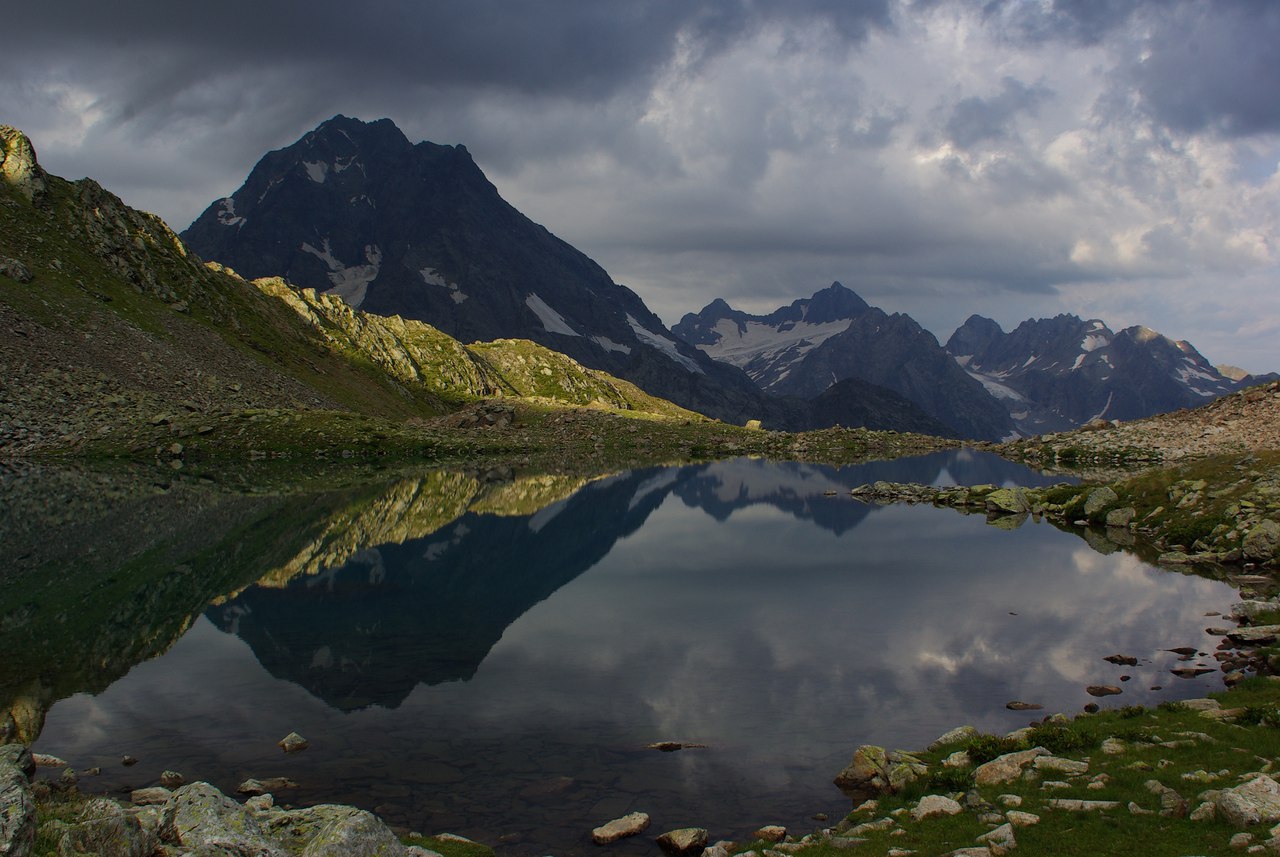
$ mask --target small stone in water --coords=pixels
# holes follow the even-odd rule
[[[299,752],[306,749],[309,745],[308,741],[296,732],[291,732],[277,743],[285,753]]]

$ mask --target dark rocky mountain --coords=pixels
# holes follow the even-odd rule
[[[280,276],[296,285],[338,294],[351,305],[375,314],[422,320],[464,342],[502,338],[527,338],[632,382],[654,394],[733,423],[756,417],[778,427],[791,427],[795,415],[786,404],[766,399],[743,373],[712,360],[672,335],[634,292],[613,282],[601,266],[506,203],[463,147],[410,142],[389,119],[368,122],[337,115],[286,148],[264,155],[235,194],[213,203],[181,236],[199,255],[231,267],[246,278]]]
[[[886,314],[837,282],[813,295],[766,315],[751,315],[734,309],[722,300],[714,301],[697,314],[687,314],[671,331],[717,359],[741,368],[768,393],[813,399],[823,394],[837,382],[851,378],[889,389],[950,428],[949,434],[982,439],[1002,439],[1014,431],[1008,412],[973,378],[966,374],[931,335],[906,314]]]
[[[1223,375],[1188,342],[1173,340],[1145,327],[1135,326],[1114,333],[1103,321],[1064,314],[1048,319],[1027,320],[1007,334],[995,321],[976,315],[969,318],[949,339],[946,350],[1007,407],[1022,433],[1031,434],[1063,430],[1097,419],[1132,420],[1182,408],[1196,407],[1237,389],[1241,383]]]

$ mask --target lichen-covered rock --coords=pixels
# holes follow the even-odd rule
[[[920,821],[924,819],[947,816],[956,815],[963,811],[961,805],[953,799],[942,795],[927,795],[922,797],[916,806],[912,809],[910,814],[913,821]]]
[[[162,841],[183,846],[190,850],[223,848],[243,857],[282,857],[283,852],[266,839],[258,822],[250,811],[208,783],[196,782],[182,787],[174,792],[162,809],[159,833]]]
[[[29,283],[32,279],[32,275],[29,268],[19,259],[7,257],[0,257],[0,275],[8,277],[20,283]]]
[[[1091,518],[1120,500],[1114,489],[1104,486],[1090,490],[1086,498],[1083,508],[1085,516]]]
[[[59,854],[65,857],[76,855],[95,855],[99,857],[151,857],[159,844],[154,832],[144,827],[135,816],[128,813],[115,801],[105,798],[95,798],[84,807],[79,821],[66,829],[59,843]]]
[[[1251,528],[1241,544],[1242,555],[1247,560],[1258,562],[1268,562],[1280,556],[1280,523],[1269,519],[1265,519]]]
[[[26,857],[31,854],[34,846],[37,823],[35,804],[31,793],[29,780],[24,770],[6,758],[0,761],[0,854],[4,857]],[[9,757],[17,758],[20,754],[10,752]]]
[[[1128,527],[1136,516],[1136,510],[1132,507],[1123,507],[1125,508],[1114,509],[1108,512],[1106,517],[1105,522],[1108,527]]]
[[[47,186],[43,171],[38,164],[34,150],[29,139],[20,131],[8,125],[0,125],[0,180],[14,187],[30,201],[35,202],[46,193]]]
[[[950,730],[940,736],[927,747],[928,751],[933,752],[943,747],[967,742],[979,736],[979,731],[971,725],[965,725]]]
[[[369,812],[351,807],[321,805],[283,815],[307,814],[316,818],[313,824],[317,829],[302,851],[302,857],[404,857],[406,848],[384,822]]]
[[[989,513],[1000,514],[1022,514],[1030,511],[1033,506],[1026,490],[1019,487],[998,489],[985,496],[985,508]]]
[[[19,769],[28,780],[34,777],[37,767],[33,756],[28,747],[22,744],[15,744],[0,745],[0,765],[7,763],[12,765]]]
[[[975,785],[982,786],[1007,783],[1020,777],[1024,768],[1033,763],[1037,757],[1050,755],[1042,746],[1030,749],[1002,755],[978,767],[974,772]]]
[[[976,841],[986,844],[993,857],[1002,857],[1016,848],[1016,841],[1012,824],[1006,823],[978,837]]]
[[[1280,785],[1269,776],[1261,775],[1237,787],[1224,790],[1219,794],[1216,803],[1216,812],[1217,816],[1240,828],[1263,823],[1274,823],[1280,820]]]
[[[874,745],[862,745],[855,752],[850,764],[838,774],[833,783],[847,793],[864,796],[877,793],[896,793],[927,774],[929,769],[922,761],[910,754],[900,751],[889,751]]]
[[[709,841],[709,835],[707,830],[703,828],[683,828],[664,833],[657,838],[658,843],[665,852],[676,857],[691,857],[702,854]]]

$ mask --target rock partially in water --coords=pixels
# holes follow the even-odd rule
[[[291,732],[278,742],[278,746],[280,746],[285,753],[296,753],[306,749],[309,745],[309,741],[296,732]]]
[[[623,838],[637,835],[647,829],[650,823],[650,818],[647,813],[639,812],[634,812],[595,828],[592,832],[592,839],[595,844],[600,845],[609,844]]]
[[[707,830],[703,828],[682,828],[664,833],[657,838],[658,843],[663,850],[674,857],[695,857],[703,852],[709,841],[709,835]]]
[[[1121,694],[1123,692],[1121,688],[1109,685],[1091,685],[1086,688],[1086,692],[1092,696],[1099,697]]]

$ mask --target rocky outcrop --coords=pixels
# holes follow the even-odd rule
[[[44,174],[37,161],[34,149],[29,139],[20,131],[8,125],[0,125],[0,180],[14,187],[31,202],[36,202],[46,193],[47,185]]]
[[[32,853],[36,834],[36,807],[30,790],[29,771],[34,769],[30,754],[17,745],[6,745],[0,753],[0,857],[26,857]]]
[[[863,745],[856,750],[850,763],[836,777],[833,783],[851,796],[871,796],[881,793],[896,793],[925,775],[928,769],[916,756],[899,750],[889,751],[874,745]]]
[[[59,842],[59,853],[65,855],[97,855],[101,857],[151,857],[159,844],[156,832],[142,824],[137,813],[131,813],[115,801],[105,798],[96,798],[89,801],[82,811],[78,822],[67,827]]]

